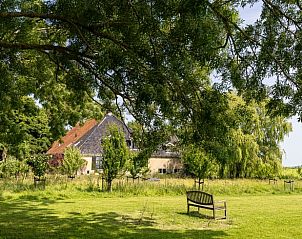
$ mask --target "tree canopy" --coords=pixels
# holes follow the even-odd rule
[[[266,106],[268,104],[268,100],[260,102],[252,101],[248,102],[234,93],[227,93],[226,100],[225,110],[217,110],[216,104],[211,104],[205,109],[209,109],[209,113],[205,114],[211,119],[208,121],[200,119],[199,130],[196,130],[196,125],[193,121],[184,123],[178,133],[182,145],[190,145],[183,148],[183,157],[184,163],[188,165],[188,171],[192,171],[192,166],[196,169],[206,166],[210,158],[215,161],[218,166],[218,176],[223,177],[260,177],[275,176],[279,174],[282,166],[282,151],[279,145],[287,134],[291,131],[291,125],[284,116],[279,116],[271,117]],[[210,103],[211,98],[207,97]],[[203,116],[202,111],[199,115]]]
[[[179,106],[190,107],[186,94],[186,87],[199,89],[207,79],[197,80],[194,74],[202,69],[207,75],[214,71],[221,77],[224,87],[234,87],[251,97],[272,96],[272,104],[284,113],[301,113],[300,93],[301,31],[301,6],[298,1],[245,0],[229,1],[205,1],[187,0],[165,1],[112,1],[56,0],[52,1],[2,0],[0,8],[0,30],[1,64],[2,80],[7,84],[1,84],[1,92],[5,92],[5,86],[11,92],[12,80],[18,78],[17,84],[25,83],[26,87],[17,90],[21,94],[33,93],[42,103],[55,102],[60,98],[55,90],[60,82],[69,92],[63,99],[71,104],[81,103],[85,95],[96,96],[104,106],[117,99],[122,99],[122,105],[140,120],[150,122],[150,118],[173,115],[173,109]],[[262,3],[262,13],[255,25],[242,25],[237,9],[244,7],[247,8],[257,3]],[[274,87],[266,88],[262,81],[271,76],[277,76]]]
[[[22,96],[31,97],[47,111],[51,133],[55,138],[62,134],[65,124],[73,124],[80,119],[87,102],[97,101],[104,109],[130,112],[140,123],[149,127],[155,132],[169,124],[184,130],[183,121],[189,122],[189,127],[194,128],[191,138],[198,142],[211,142],[213,145],[205,145],[205,150],[216,149],[226,144],[233,128],[227,122],[235,121],[228,112],[231,107],[228,100],[228,91],[235,91],[250,101],[268,99],[266,104],[275,115],[283,114],[287,116],[294,114],[302,115],[301,91],[301,5],[299,1],[267,0],[204,1],[190,0],[150,0],[140,1],[106,0],[102,1],[94,0],[2,0],[0,6],[0,99],[0,107],[3,113],[19,104]],[[262,11],[260,17],[254,24],[249,25],[243,24],[239,14],[239,8],[249,8],[255,4],[262,4]],[[272,86],[268,86],[263,83],[268,79],[273,79]],[[211,83],[214,73],[216,77],[215,84]]]

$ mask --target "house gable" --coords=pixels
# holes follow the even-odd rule
[[[114,116],[108,113],[100,123],[93,128],[90,132],[86,134],[74,144],[77,148],[78,147],[83,155],[97,155],[101,154],[102,150],[101,146],[102,138],[108,134],[108,130],[110,125],[112,124],[116,124],[117,125],[119,129],[123,130],[125,137],[126,140],[131,140],[131,135],[129,130],[127,126],[121,121]]]
[[[100,123],[93,119],[87,121],[82,125],[78,124],[68,132],[65,136],[53,143],[52,147],[48,150],[47,154],[54,155],[63,155],[66,148],[70,146],[74,146],[80,149],[81,153],[84,155],[97,155],[101,154],[101,142],[103,137],[107,134],[108,128],[110,124],[116,124],[125,134],[125,139],[131,141],[131,134],[127,126],[120,120],[111,114],[107,114]]]

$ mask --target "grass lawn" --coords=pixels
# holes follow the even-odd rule
[[[211,220],[193,212],[189,217],[186,213],[186,200],[185,196],[118,197],[107,197],[101,196],[96,193],[61,199],[57,198],[52,199],[51,195],[46,196],[38,192],[34,192],[30,195],[26,193],[22,196],[9,198],[4,195],[0,200],[0,238],[122,238],[126,239],[135,238],[162,238],[166,239],[185,238],[293,238],[302,238],[301,224],[302,206],[302,195],[296,194],[272,195],[219,196],[215,199],[226,199],[228,208],[228,220]],[[208,215],[212,212],[200,210]]]

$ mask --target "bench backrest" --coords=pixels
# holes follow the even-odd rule
[[[195,203],[197,203],[207,205],[212,205],[213,203],[213,196],[210,194],[200,191],[187,191],[187,200],[189,200]]]

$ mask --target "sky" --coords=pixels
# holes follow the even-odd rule
[[[283,162],[283,166],[298,166],[302,165],[302,156],[300,156],[300,152],[299,150],[302,145],[301,143],[302,141],[302,122],[298,122],[298,121],[297,117],[293,117],[289,120],[292,124],[293,131],[284,139],[284,140],[280,145],[284,152]],[[261,11],[262,5],[258,3],[253,6],[254,7],[249,7],[242,9],[239,10],[240,15],[243,20],[244,18],[244,23],[246,24],[250,24],[256,21],[259,16]]]

